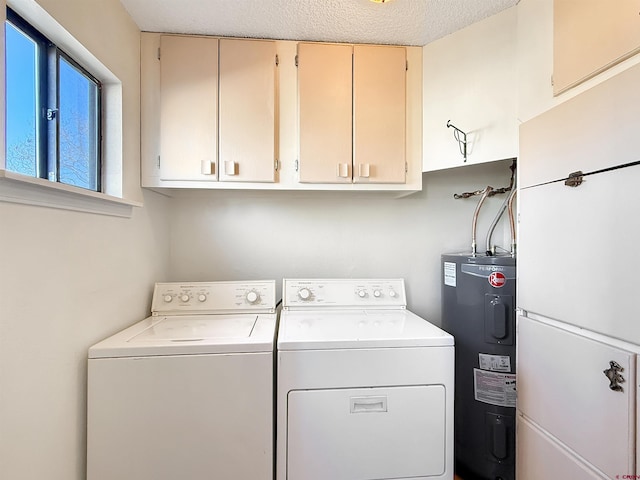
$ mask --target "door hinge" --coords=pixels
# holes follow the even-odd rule
[[[584,179],[583,175],[584,175],[582,171],[578,171],[576,172],[570,173],[564,183],[567,186],[573,187],[577,187],[581,185],[583,183]]]
[[[299,65],[299,58],[297,54],[296,55],[294,61],[295,59],[295,66],[298,67]]]
[[[408,173],[408,162],[405,162],[405,173]]]
[[[298,172],[299,170],[299,161],[297,158],[295,161],[295,171]]]
[[[408,71],[408,60],[406,60],[405,63],[405,71]]]
[[[279,57],[276,53],[275,60],[275,65],[278,66],[279,66]]]
[[[158,155],[157,160],[157,168],[160,169],[161,162],[161,158],[160,155]]]
[[[279,169],[279,160],[277,159],[275,159],[274,166],[274,170],[277,172]]]
[[[157,51],[157,57],[159,61],[161,57],[161,51],[159,47]]]

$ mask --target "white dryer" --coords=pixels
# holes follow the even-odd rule
[[[404,280],[294,280],[284,279],[283,304],[277,341],[277,431],[276,480],[322,480],[453,479],[454,340],[452,336],[406,309]]]
[[[88,364],[88,437],[87,480],[200,480],[212,478],[230,480],[271,480],[273,476],[274,439],[273,386],[274,342],[277,320],[274,281],[181,283],[160,283],[155,285],[151,316],[90,348]]]

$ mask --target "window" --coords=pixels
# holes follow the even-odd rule
[[[6,169],[22,174],[101,192],[101,83],[12,10],[7,9],[7,19],[5,31],[6,97]]]

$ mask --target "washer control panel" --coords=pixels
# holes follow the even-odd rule
[[[283,279],[283,308],[327,307],[360,308],[406,308],[406,293],[403,279]]]
[[[275,312],[275,281],[240,281],[238,282],[226,282],[156,283],[152,303],[152,314],[159,314],[182,313],[186,314],[236,312],[246,311],[267,312]]]

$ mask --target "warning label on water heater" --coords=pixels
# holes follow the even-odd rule
[[[486,371],[474,368],[474,394],[477,401],[493,405],[507,407],[516,407],[516,374],[508,374]]]
[[[480,369],[484,370],[504,372],[510,372],[511,368],[510,357],[508,356],[495,355],[485,354],[479,353],[479,365]]]
[[[448,286],[456,287],[456,263],[450,262],[444,262],[444,284]]]

